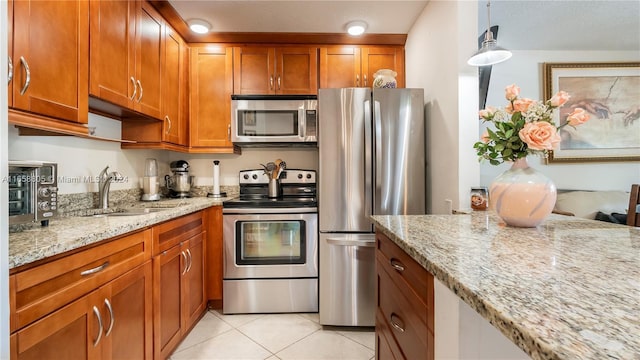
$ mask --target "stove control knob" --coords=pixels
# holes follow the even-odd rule
[[[50,188],[40,188],[38,192],[40,197],[48,197],[51,193],[52,192],[48,189]]]
[[[249,179],[249,175],[247,174],[246,174],[242,177],[246,180],[248,180]]]
[[[306,177],[307,179],[311,179],[312,175],[311,177],[311,174],[307,174]]]
[[[298,176],[298,179],[302,179],[303,177],[303,175],[302,174],[298,174],[297,178]]]
[[[50,207],[48,202],[46,201],[42,202],[39,202],[38,207],[41,210],[46,211],[50,210]]]
[[[257,180],[258,178],[257,174],[253,174],[252,177],[254,180]]]

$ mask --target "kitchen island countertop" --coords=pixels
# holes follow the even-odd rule
[[[372,216],[377,230],[385,234],[464,301],[534,359],[640,359],[640,228],[619,225],[553,214],[537,228],[518,228],[506,227],[493,212],[474,212],[469,215]]]
[[[129,208],[137,209],[146,208],[162,208],[162,211],[132,216],[68,216],[51,219],[48,227],[33,227],[27,230],[9,234],[9,268],[13,269],[27,264],[104,240],[131,232],[213,206],[221,205],[226,198],[195,197],[184,199],[171,199],[151,202],[131,204]]]

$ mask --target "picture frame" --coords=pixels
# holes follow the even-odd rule
[[[640,161],[640,62],[620,62],[618,63],[543,63],[543,97],[546,101],[559,91],[566,91],[571,97],[567,103],[554,113],[554,121],[557,126],[564,125],[568,114],[578,107],[585,109],[591,116],[588,122],[576,127],[564,126],[558,131],[562,139],[559,148],[550,152],[546,163],[565,162],[598,162],[621,161]]]

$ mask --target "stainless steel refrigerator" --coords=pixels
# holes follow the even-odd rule
[[[319,307],[320,323],[324,325],[355,326],[375,326],[375,250],[374,229],[369,215],[425,214],[426,206],[426,172],[424,98],[424,89],[388,89],[344,88],[340,89],[320,89],[318,96],[318,116],[319,178],[318,182],[320,249],[320,274]]]

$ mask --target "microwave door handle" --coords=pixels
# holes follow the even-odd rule
[[[306,125],[305,110],[301,107],[298,111],[299,125],[299,130],[298,128],[299,134],[299,136],[303,141],[306,137]]]

